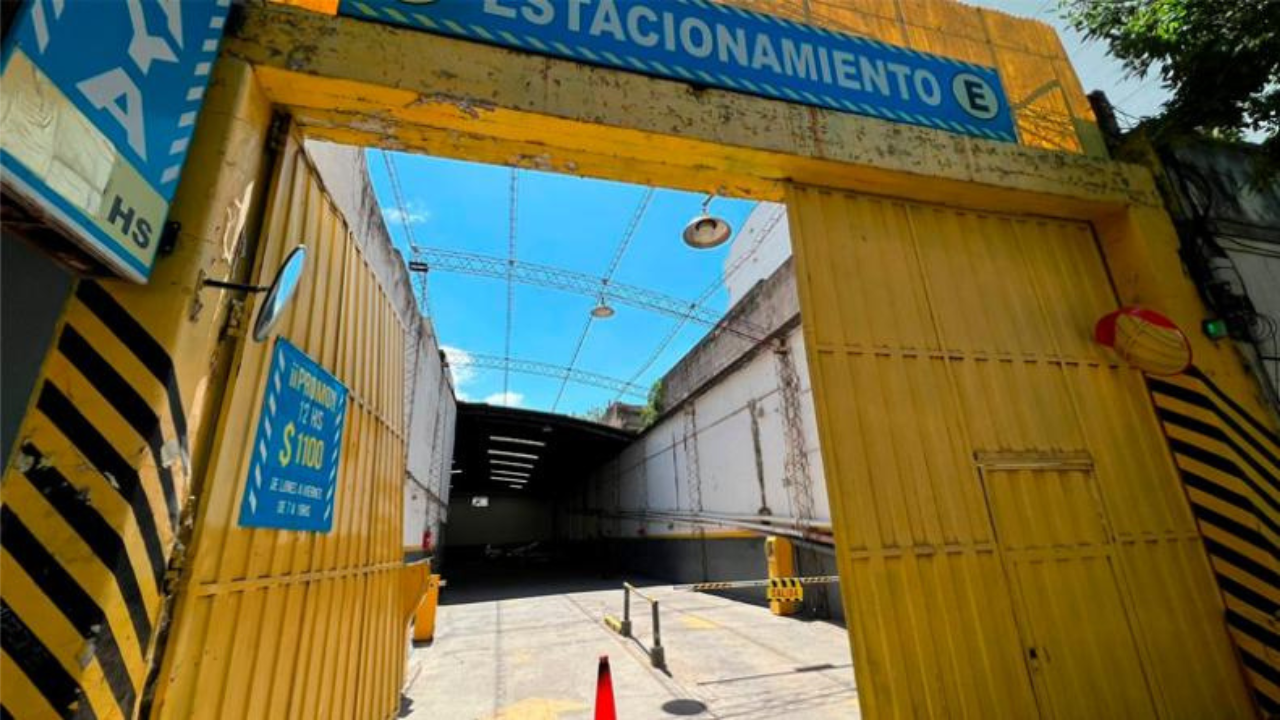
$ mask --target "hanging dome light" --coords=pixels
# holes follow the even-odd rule
[[[616,314],[614,309],[602,299],[591,311],[591,315],[596,318],[601,319],[605,319],[613,317]]]
[[[716,247],[727,241],[732,233],[732,229],[728,222],[723,219],[709,214],[709,206],[713,196],[708,196],[703,203],[701,213],[690,221],[686,226],[682,235],[683,241],[688,245],[696,249],[708,249]]]

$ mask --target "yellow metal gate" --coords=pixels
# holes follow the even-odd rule
[[[291,137],[281,151],[261,237],[256,283],[267,284],[288,251],[301,242],[308,247],[308,267],[294,299],[278,327],[279,333],[335,375],[350,391],[332,530],[326,534],[243,528],[237,520],[271,357],[272,342],[242,341],[195,520],[196,526],[157,689],[155,716],[169,718],[387,718],[395,713],[408,640],[401,596],[403,483],[406,454],[404,435],[404,327],[349,230],[309,164],[299,141]]]
[[[1090,341],[1092,324],[1117,304],[1089,225],[1045,218],[1002,216],[796,186],[788,194],[804,325],[838,548],[843,594],[864,713],[878,717],[965,715],[979,717],[1083,716],[1250,717],[1252,712],[1224,625],[1222,603],[1140,373],[1116,364]],[[984,491],[982,457],[1059,458],[1063,455],[1088,459],[1090,471],[1068,480],[1040,471],[1012,516],[999,506],[1012,501],[1011,479],[996,472]]]
[[[1015,455],[981,458],[983,482],[1000,552],[1003,556],[1031,676],[1043,715],[1062,718],[1107,717],[1141,718],[1154,717],[1151,695],[1142,669],[1132,627],[1115,574],[1115,559],[1105,512],[1098,497],[1090,463],[1049,457]],[[1103,659],[1109,672],[1099,675],[1089,674]]]

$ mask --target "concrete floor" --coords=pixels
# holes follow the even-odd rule
[[[619,580],[597,580],[546,567],[447,578],[433,645],[412,649],[401,717],[440,720],[575,720],[592,717],[599,655],[609,655],[619,719],[634,720],[653,718],[860,718],[845,629],[834,624],[775,617],[766,608],[710,595],[671,591],[670,586],[640,581],[661,603],[662,635],[669,673],[651,668],[644,648],[604,627],[605,614],[621,614],[622,594]],[[651,638],[647,604],[633,604],[634,634],[648,646]]]

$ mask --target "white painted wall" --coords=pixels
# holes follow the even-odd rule
[[[611,537],[659,536],[690,531],[692,527],[679,522],[649,522],[613,517],[597,520],[597,511],[611,517],[622,511],[672,511],[691,514],[697,510],[691,469],[696,465],[701,486],[702,510],[707,513],[756,515],[766,508],[775,518],[795,517],[793,495],[784,481],[785,457],[785,431],[775,354],[767,348],[690,402],[696,419],[691,422],[687,409],[681,409],[658,423],[624,451],[616,461],[606,466],[566,506],[570,513],[564,520],[572,538],[586,539],[600,535]],[[809,461],[815,520],[831,523],[801,329],[797,327],[788,335],[801,385],[801,415],[804,422],[804,449]],[[756,466],[751,414],[753,406],[757,418],[763,475],[763,492]]]
[[[441,361],[439,345],[430,321],[421,315],[403,256],[394,248],[369,178],[364,149],[309,139],[304,146],[310,158],[379,281],[408,330],[409,340],[405,347],[405,425],[408,429],[404,503],[403,542],[406,550],[420,548],[425,530],[430,529],[437,544],[440,539],[440,527],[447,517],[450,461],[452,456],[456,418],[456,400],[452,382]]]
[[[763,202],[758,204],[736,234],[724,265],[725,285],[728,291],[730,306],[734,305],[757,283],[773,274],[791,254],[790,238],[785,205]]]
[[[450,466],[453,450],[457,411],[451,380],[441,360],[439,347],[428,323],[424,322],[417,344],[407,351],[406,365],[410,370],[411,391],[407,423],[409,435],[404,501],[404,544],[406,548],[420,546],[425,531],[430,529],[435,543],[441,542],[441,525],[447,520],[449,496]]]

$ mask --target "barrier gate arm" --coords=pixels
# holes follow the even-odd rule
[[[818,576],[732,581],[707,582],[672,586],[672,590],[702,592],[759,587],[786,587],[796,585],[800,586],[818,584],[839,584],[839,575],[828,575],[826,576]]]

